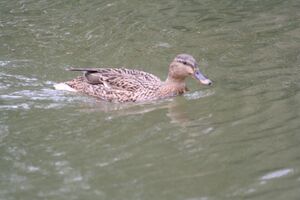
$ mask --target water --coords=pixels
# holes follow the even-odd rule
[[[299,94],[300,82],[300,4],[298,0],[228,1],[133,1],[95,1],[91,0],[59,1],[2,0],[0,4],[0,156],[0,199],[10,200],[15,199],[156,199],[205,200],[228,199],[299,199],[300,175]],[[63,71],[66,67],[123,66],[145,70],[165,79],[168,64],[177,53],[191,53],[199,61],[201,70],[214,81],[214,87],[200,87],[192,80],[188,82],[191,90],[188,94],[165,101],[137,105],[131,104],[121,105],[102,102],[86,96],[54,90],[52,85],[75,77],[77,73]]]

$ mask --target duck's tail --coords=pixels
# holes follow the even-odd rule
[[[75,92],[77,91],[65,83],[58,83],[53,85],[56,90],[61,90],[66,91]]]
[[[92,72],[98,72],[99,70],[99,68],[76,68],[70,67],[72,68],[66,68],[67,71],[77,71]]]

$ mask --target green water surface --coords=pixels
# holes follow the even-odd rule
[[[300,44],[300,0],[185,0],[162,1],[114,0],[110,1],[86,0],[60,1],[32,0],[0,0],[0,200],[22,199],[75,200],[101,199],[116,200],[216,200],[222,199],[289,200],[300,199]],[[79,74],[65,71],[66,67],[127,67],[148,71],[165,80],[170,61],[179,53],[190,53],[197,59],[201,69],[215,84],[211,87],[201,86],[191,79],[187,82],[191,90],[186,95],[163,101],[137,105],[131,104],[121,105],[101,102],[94,98],[53,89],[53,84],[68,80]]]

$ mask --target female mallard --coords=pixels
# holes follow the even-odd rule
[[[185,79],[189,76],[191,76],[205,85],[211,85],[212,81],[210,80],[201,73],[199,69],[196,61],[191,55],[185,54],[178,54],[170,64],[168,76],[166,80],[162,81],[157,77],[149,73],[133,69],[119,68],[70,68],[69,71],[82,71],[84,72],[83,76],[80,76],[70,81],[64,83],[69,86],[69,90],[76,91],[100,98],[100,99],[112,102],[141,102],[165,98],[182,94],[188,90],[185,83]]]

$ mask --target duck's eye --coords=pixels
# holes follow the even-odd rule
[[[184,63],[182,64],[187,65],[187,62],[185,61],[182,62]]]

